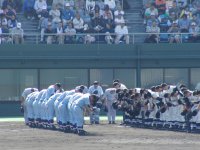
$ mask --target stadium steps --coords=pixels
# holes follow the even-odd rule
[[[144,33],[145,31],[145,26],[143,24],[143,20],[141,16],[141,10],[143,6],[143,4],[142,0],[129,0],[128,2],[130,7],[131,8],[125,11],[125,17],[124,15],[129,31],[129,33]],[[144,40],[145,36],[143,35],[138,35],[134,36],[134,42],[138,43],[142,43]],[[132,38],[131,36],[131,40],[133,40]]]
[[[29,20],[25,17],[23,13],[18,13],[17,15],[18,21],[22,23],[22,27],[24,31],[24,43],[27,44],[33,44],[37,43],[38,40],[39,42],[39,37],[34,36],[39,33],[38,28],[37,30],[38,25],[38,21],[34,20]]]

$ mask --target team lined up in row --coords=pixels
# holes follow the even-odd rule
[[[163,84],[156,86],[151,87],[151,89],[143,89],[139,88],[127,90],[121,90],[117,91],[118,95],[118,100],[113,103],[113,108],[124,111],[124,124],[129,125],[143,127],[155,127],[165,129],[169,129],[185,131],[200,131],[200,91],[196,90],[197,91],[190,91],[186,86],[181,84],[175,86],[164,83]]]
[[[29,88],[25,89],[22,95],[22,106],[24,113],[25,123],[31,126],[35,126],[55,128],[53,119],[55,115],[58,127],[63,130],[68,131],[72,130],[82,134],[83,130],[84,118],[84,113],[89,114],[90,116],[90,122],[93,123],[99,124],[99,118],[100,108],[105,107],[108,111],[108,119],[110,124],[115,122],[116,110],[113,110],[112,103],[117,100],[115,89],[119,88],[121,84],[118,82],[113,83],[114,88],[107,89],[104,93],[101,87],[97,81],[95,81],[92,86],[89,87],[89,90],[85,85],[78,86],[74,89],[69,91],[63,91],[60,84],[51,85],[47,89],[39,90],[34,88]]]

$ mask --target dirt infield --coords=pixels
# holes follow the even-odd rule
[[[60,132],[41,129],[33,129],[26,126],[21,122],[0,122],[0,149],[3,150],[66,150],[107,150],[111,149],[116,150],[151,150],[185,150],[191,148],[194,150],[200,150],[200,134],[192,134],[182,133],[167,131],[161,131],[146,129],[138,129],[126,127],[122,127],[118,125],[105,125],[107,124],[99,125],[86,125],[85,128],[90,134],[87,136],[81,137],[73,134],[69,134]]]

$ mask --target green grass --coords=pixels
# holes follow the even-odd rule
[[[22,122],[25,120],[21,117],[15,117],[11,118],[0,118],[0,122]],[[105,121],[107,120],[107,117],[106,116],[102,116],[101,115],[100,120]],[[123,117],[121,116],[117,116],[116,119],[117,121],[121,121]],[[89,117],[85,117],[85,120],[89,120]]]

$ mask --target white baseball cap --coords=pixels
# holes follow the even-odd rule
[[[70,6],[70,3],[66,3],[65,6],[68,7]]]
[[[17,24],[17,28],[21,28],[21,23],[19,21]]]
[[[41,7],[43,8],[41,9],[46,10],[47,8],[47,6],[45,5]]]
[[[196,23],[194,22],[192,22],[191,25],[196,25]]]

